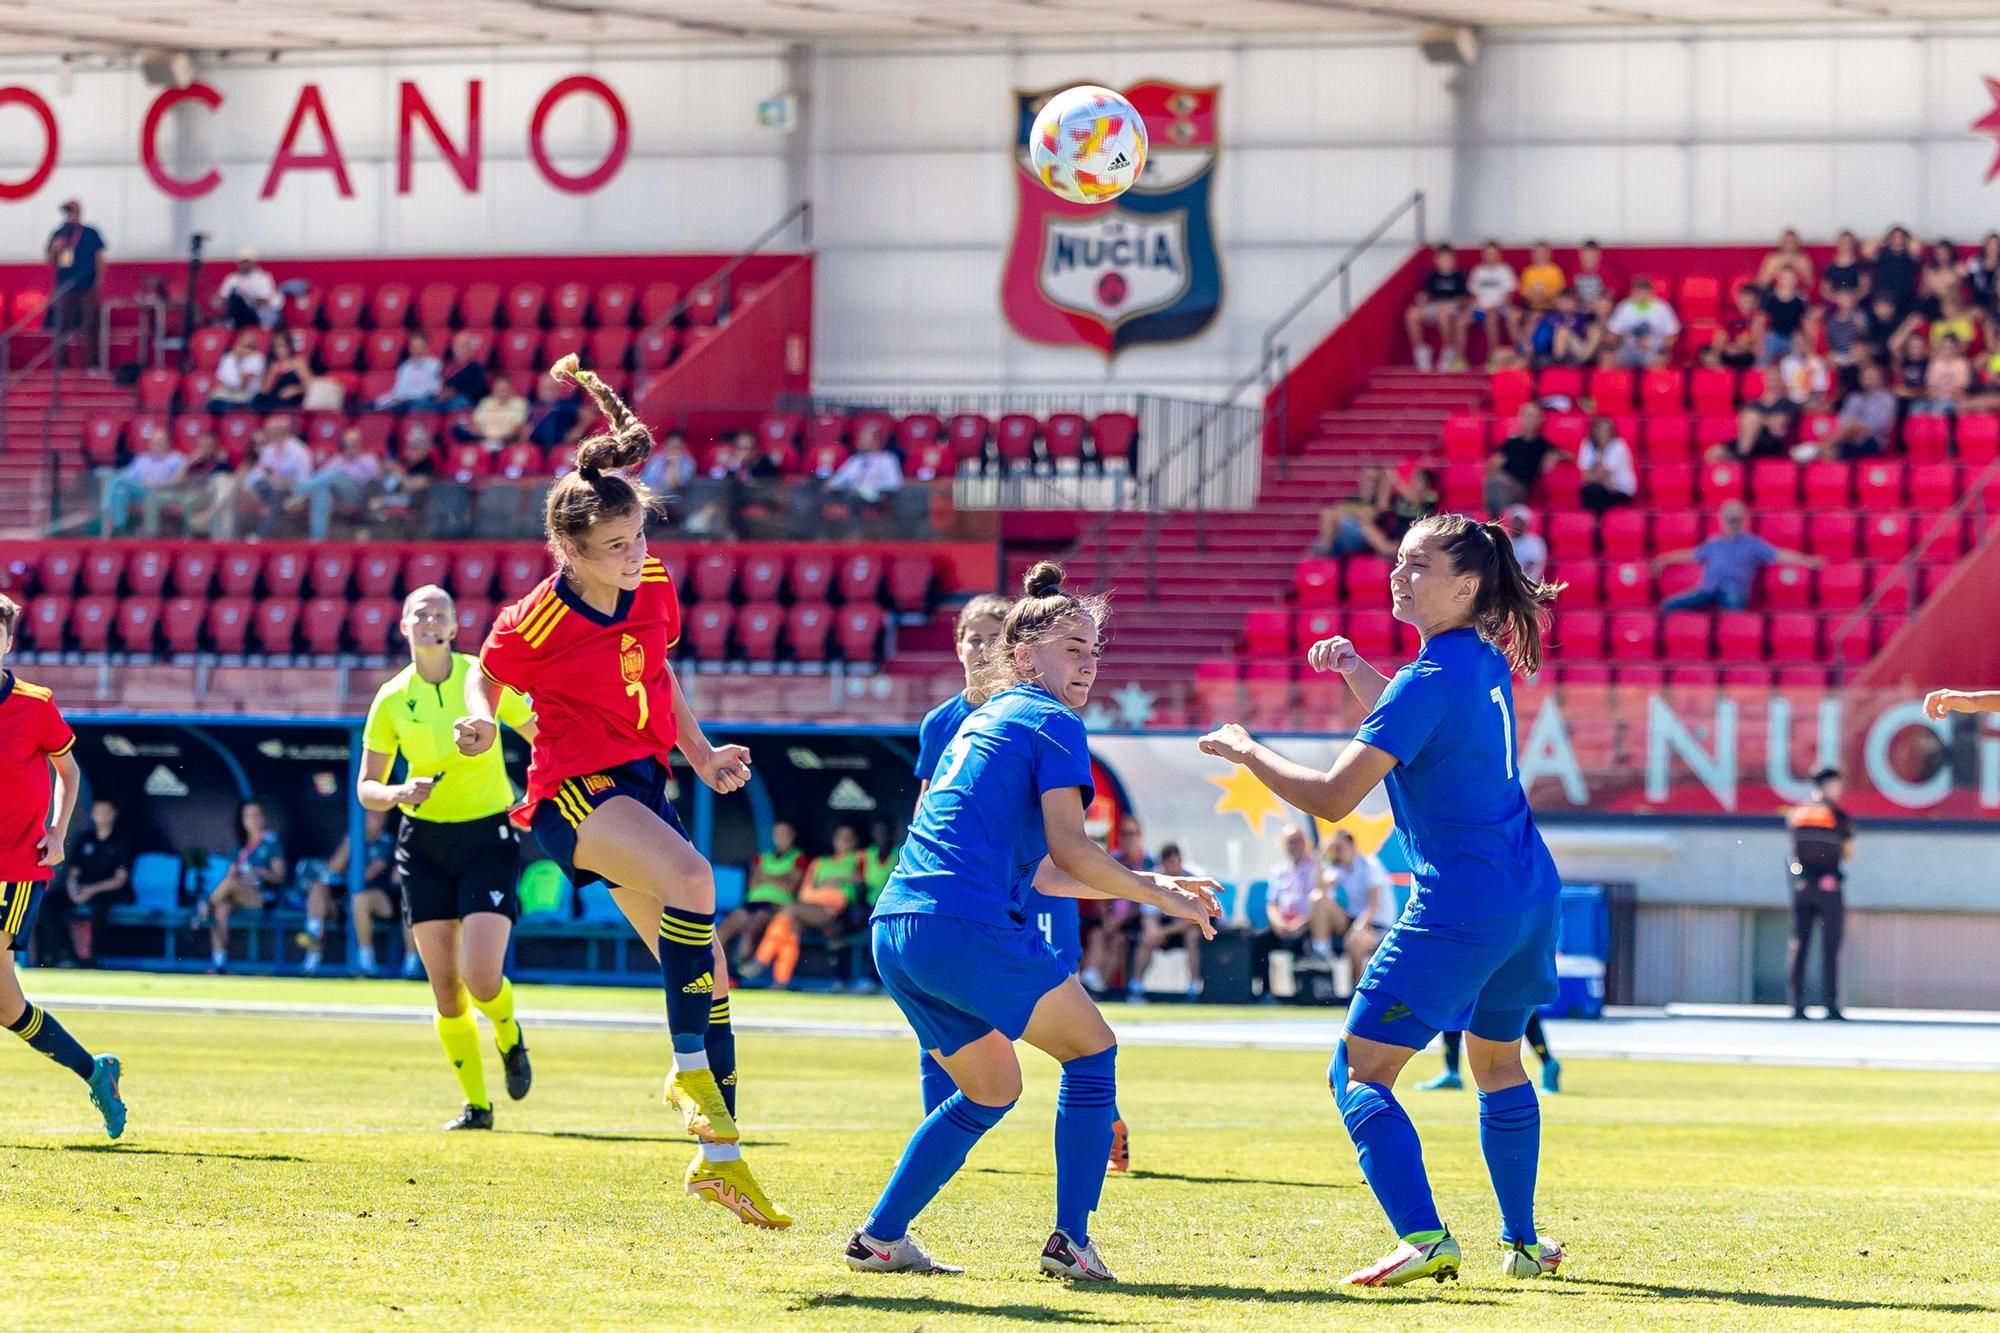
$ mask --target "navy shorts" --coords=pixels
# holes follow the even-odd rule
[[[876,918],[872,927],[873,955],[882,984],[901,1009],[924,1048],[947,1056],[994,1030],[1015,1041],[1024,1033],[1036,1005],[1045,995],[1068,980],[1071,974],[1039,930],[1027,925],[1000,927],[960,918],[918,913],[900,913]]]
[[[32,935],[48,881],[0,881],[0,932],[8,935],[16,946],[24,938]]]
[[[1479,922],[1431,925],[1400,921],[1385,934],[1357,988],[1345,1030],[1360,1037],[1419,1050],[1441,1031],[1465,1031],[1492,1041],[1519,1040],[1534,1009],[1558,998],[1555,964],[1559,899],[1552,895],[1515,916]]]
[[[655,759],[645,757],[598,773],[564,780],[556,791],[536,805],[530,825],[537,842],[577,889],[605,878],[594,872],[578,868],[574,862],[578,827],[594,808],[618,796],[630,797],[658,816],[685,840],[692,841],[668,795],[669,767]]]

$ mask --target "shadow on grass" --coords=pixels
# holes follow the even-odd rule
[[[1101,1289],[1110,1294],[1125,1296],[1144,1296],[1164,1299],[1230,1301],[1247,1304],[1300,1305],[1331,1305],[1380,1300],[1377,1292],[1356,1288],[1334,1287],[1302,1289],[1284,1289],[1255,1286],[1166,1282],[1152,1283],[1121,1282]],[[1500,1304],[1495,1298],[1473,1293],[1450,1284],[1425,1284],[1411,1287],[1412,1292],[1448,1292],[1450,1306]]]
[[[607,1131],[524,1129],[495,1130],[498,1135],[513,1135],[617,1143],[635,1143],[695,1146],[694,1142],[684,1134],[668,1131],[656,1133],[626,1133]],[[767,1148],[787,1146],[789,1141],[743,1138],[740,1146],[744,1148]]]
[[[920,1317],[947,1315],[1095,1326],[1152,1326],[1151,1318],[1127,1319],[1107,1314],[1023,1304],[983,1305],[937,1298],[929,1293],[937,1288],[922,1279],[923,1291],[904,1295],[838,1293],[810,1296],[792,1306],[797,1310],[867,1310]],[[1308,1305],[1327,1306],[1364,1301],[1361,1293],[1334,1288],[1286,1289],[1210,1284],[1154,1283],[1119,1283],[1104,1287],[1072,1286],[1066,1289],[1088,1298],[1101,1292],[1105,1297],[1148,1297],[1171,1300],[1210,1300],[1295,1307]],[[1451,1306],[1490,1305],[1502,1303],[1492,1298],[1454,1291]]]
[[[1335,1189],[1352,1187],[1316,1181],[1298,1179],[1282,1180],[1237,1176],[1215,1176],[1135,1169],[1122,1174],[1125,1179],[1225,1185],[1252,1185],[1285,1188]],[[991,1167],[972,1168],[970,1173],[1010,1176],[1031,1176],[1052,1177],[1053,1169],[1038,1172]]]
[[[794,1311],[872,1311],[919,1319],[943,1316],[984,1317],[1028,1323],[1049,1323],[1105,1327],[1139,1325],[1144,1321],[1129,1320],[1083,1311],[1056,1309],[1045,1306],[1014,1303],[1010,1304],[982,1305],[939,1298],[928,1293],[932,1282],[918,1278],[926,1290],[905,1295],[883,1295],[836,1293],[812,1295],[792,1304]]]
[[[45,1152],[110,1154],[119,1156],[154,1155],[253,1162],[297,1163],[307,1159],[287,1154],[254,1154],[204,1150],[178,1150],[156,1147],[103,1143],[99,1144],[14,1144],[0,1145],[0,1151],[14,1149]]]
[[[2000,1314],[1995,1306],[1970,1302],[1875,1301],[1855,1298],[1824,1297],[1797,1293],[1710,1289],[1624,1280],[1587,1278],[1564,1275],[1551,1289],[1583,1288],[1663,1299],[1705,1301],[1747,1306],[1834,1311],[1901,1311],[1940,1314]]]

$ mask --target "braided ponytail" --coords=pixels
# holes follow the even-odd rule
[[[553,378],[571,380],[591,396],[609,429],[580,441],[575,454],[575,471],[560,478],[549,492],[545,508],[545,528],[550,547],[560,565],[564,560],[564,548],[579,549],[591,529],[601,522],[639,512],[652,514],[658,502],[649,488],[623,471],[643,465],[655,445],[649,430],[621,397],[595,373],[582,368],[578,355],[571,353],[558,360],[548,371]]]

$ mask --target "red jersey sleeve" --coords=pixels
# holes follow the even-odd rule
[[[667,647],[671,649],[678,644],[682,634],[681,610],[676,586],[662,564],[655,559],[648,559],[641,583],[640,595],[648,600],[648,605],[642,608],[645,613],[658,616],[664,622],[667,638]]]
[[[530,594],[502,611],[482,647],[479,660],[481,669],[491,678],[523,694],[532,694],[542,660],[541,655],[529,641],[529,631],[548,614],[547,604],[555,598],[552,583],[546,583]]]
[[[40,748],[53,758],[69,753],[74,748],[77,738],[51,698],[41,701],[38,744]]]

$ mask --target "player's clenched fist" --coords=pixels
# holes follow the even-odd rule
[[[1349,639],[1343,636],[1335,636],[1313,643],[1307,654],[1308,665],[1316,672],[1337,672],[1343,674],[1362,666],[1362,660]]]
[[[497,725],[493,720],[468,717],[459,718],[454,725],[454,739],[461,753],[468,756],[478,755],[491,748],[497,738]]]

